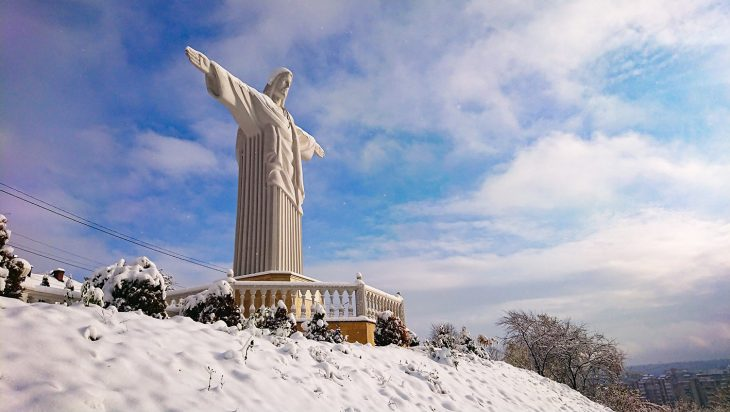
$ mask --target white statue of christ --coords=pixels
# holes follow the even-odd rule
[[[291,70],[281,68],[274,71],[262,93],[247,85],[199,51],[187,47],[185,51],[190,62],[204,74],[208,92],[228,109],[238,124],[236,151],[239,168],[238,199],[233,270],[236,276],[269,271],[302,273],[301,219],[304,191],[301,159],[310,160],[314,154],[324,158],[324,151],[312,136],[297,126],[284,105],[293,78]]]

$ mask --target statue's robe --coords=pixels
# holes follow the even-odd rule
[[[301,219],[304,190],[302,175],[302,160],[312,159],[317,143],[313,137],[295,125],[289,113],[275,104],[268,96],[252,88],[231,74],[215,62],[211,62],[211,74],[206,75],[206,83],[209,93],[228,108],[238,124],[236,151],[239,168],[238,200],[233,271],[236,276],[269,271],[302,273]]]

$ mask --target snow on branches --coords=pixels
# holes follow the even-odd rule
[[[391,311],[387,310],[379,314],[376,323],[374,334],[374,338],[376,346],[385,346],[393,344],[399,346],[410,346],[412,340],[411,335],[402,320],[396,316]]]
[[[224,321],[228,326],[238,326],[242,324],[243,318],[239,307],[235,305],[232,288],[228,282],[224,280],[220,280],[215,282],[206,290],[197,294],[189,296],[183,299],[182,304],[182,310],[181,314],[201,323],[213,323],[220,320]]]
[[[127,265],[124,259],[119,260],[116,264],[100,268],[92,275],[91,280],[93,286],[99,288],[103,291],[105,306],[115,306],[121,312],[141,310],[147,315],[159,318],[165,318],[165,290],[166,284],[163,276],[152,261],[146,257],[140,257],[132,265]]]
[[[19,299],[22,294],[22,283],[26,276],[30,273],[31,267],[29,262],[14,255],[14,249],[10,246],[6,244],[11,235],[11,231],[7,227],[7,219],[4,215],[0,214],[0,291],[2,296]]]
[[[306,337],[313,340],[330,342],[335,343],[342,343],[345,339],[339,328],[333,329],[328,329],[328,324],[325,319],[326,315],[326,311],[320,303],[316,303],[312,309],[313,315],[312,319],[306,322],[302,326]]]
[[[624,354],[618,347],[615,341],[606,337],[602,334],[589,332],[586,326],[545,314],[537,314],[521,311],[510,311],[497,323],[506,329],[506,336],[504,340],[505,354],[505,361],[519,367],[532,370],[543,376],[565,384],[595,400],[599,387],[618,383],[623,369]]]

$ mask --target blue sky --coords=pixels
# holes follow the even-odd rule
[[[401,2],[137,2],[133,7],[115,2],[4,2],[0,54],[0,181],[119,231],[225,267],[231,267],[236,200],[235,124],[225,109],[207,95],[202,76],[186,61],[183,48],[190,44],[260,91],[273,68],[286,65],[296,73],[287,104],[299,125],[316,137],[328,156],[305,164],[304,245],[306,274],[322,280],[348,281],[361,271],[370,285],[406,296],[408,324],[423,334],[434,321],[450,321],[490,336],[502,333],[494,324],[506,309],[543,311],[583,322],[617,339],[633,363],[730,357],[730,143],[730,7],[718,1]],[[16,233],[104,263],[146,254],[186,286],[212,281],[220,275],[111,238],[0,193],[0,208]],[[27,255],[38,271],[64,265]],[[16,235],[15,242],[49,252],[45,247]],[[79,279],[87,273],[69,268]]]

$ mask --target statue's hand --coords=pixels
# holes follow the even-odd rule
[[[314,151],[317,156],[324,159],[325,153],[323,149],[319,144],[315,144],[315,146]]]
[[[209,74],[211,69],[210,66],[210,59],[202,53],[190,47],[186,47],[185,52],[188,58],[193,65],[205,74]]]

